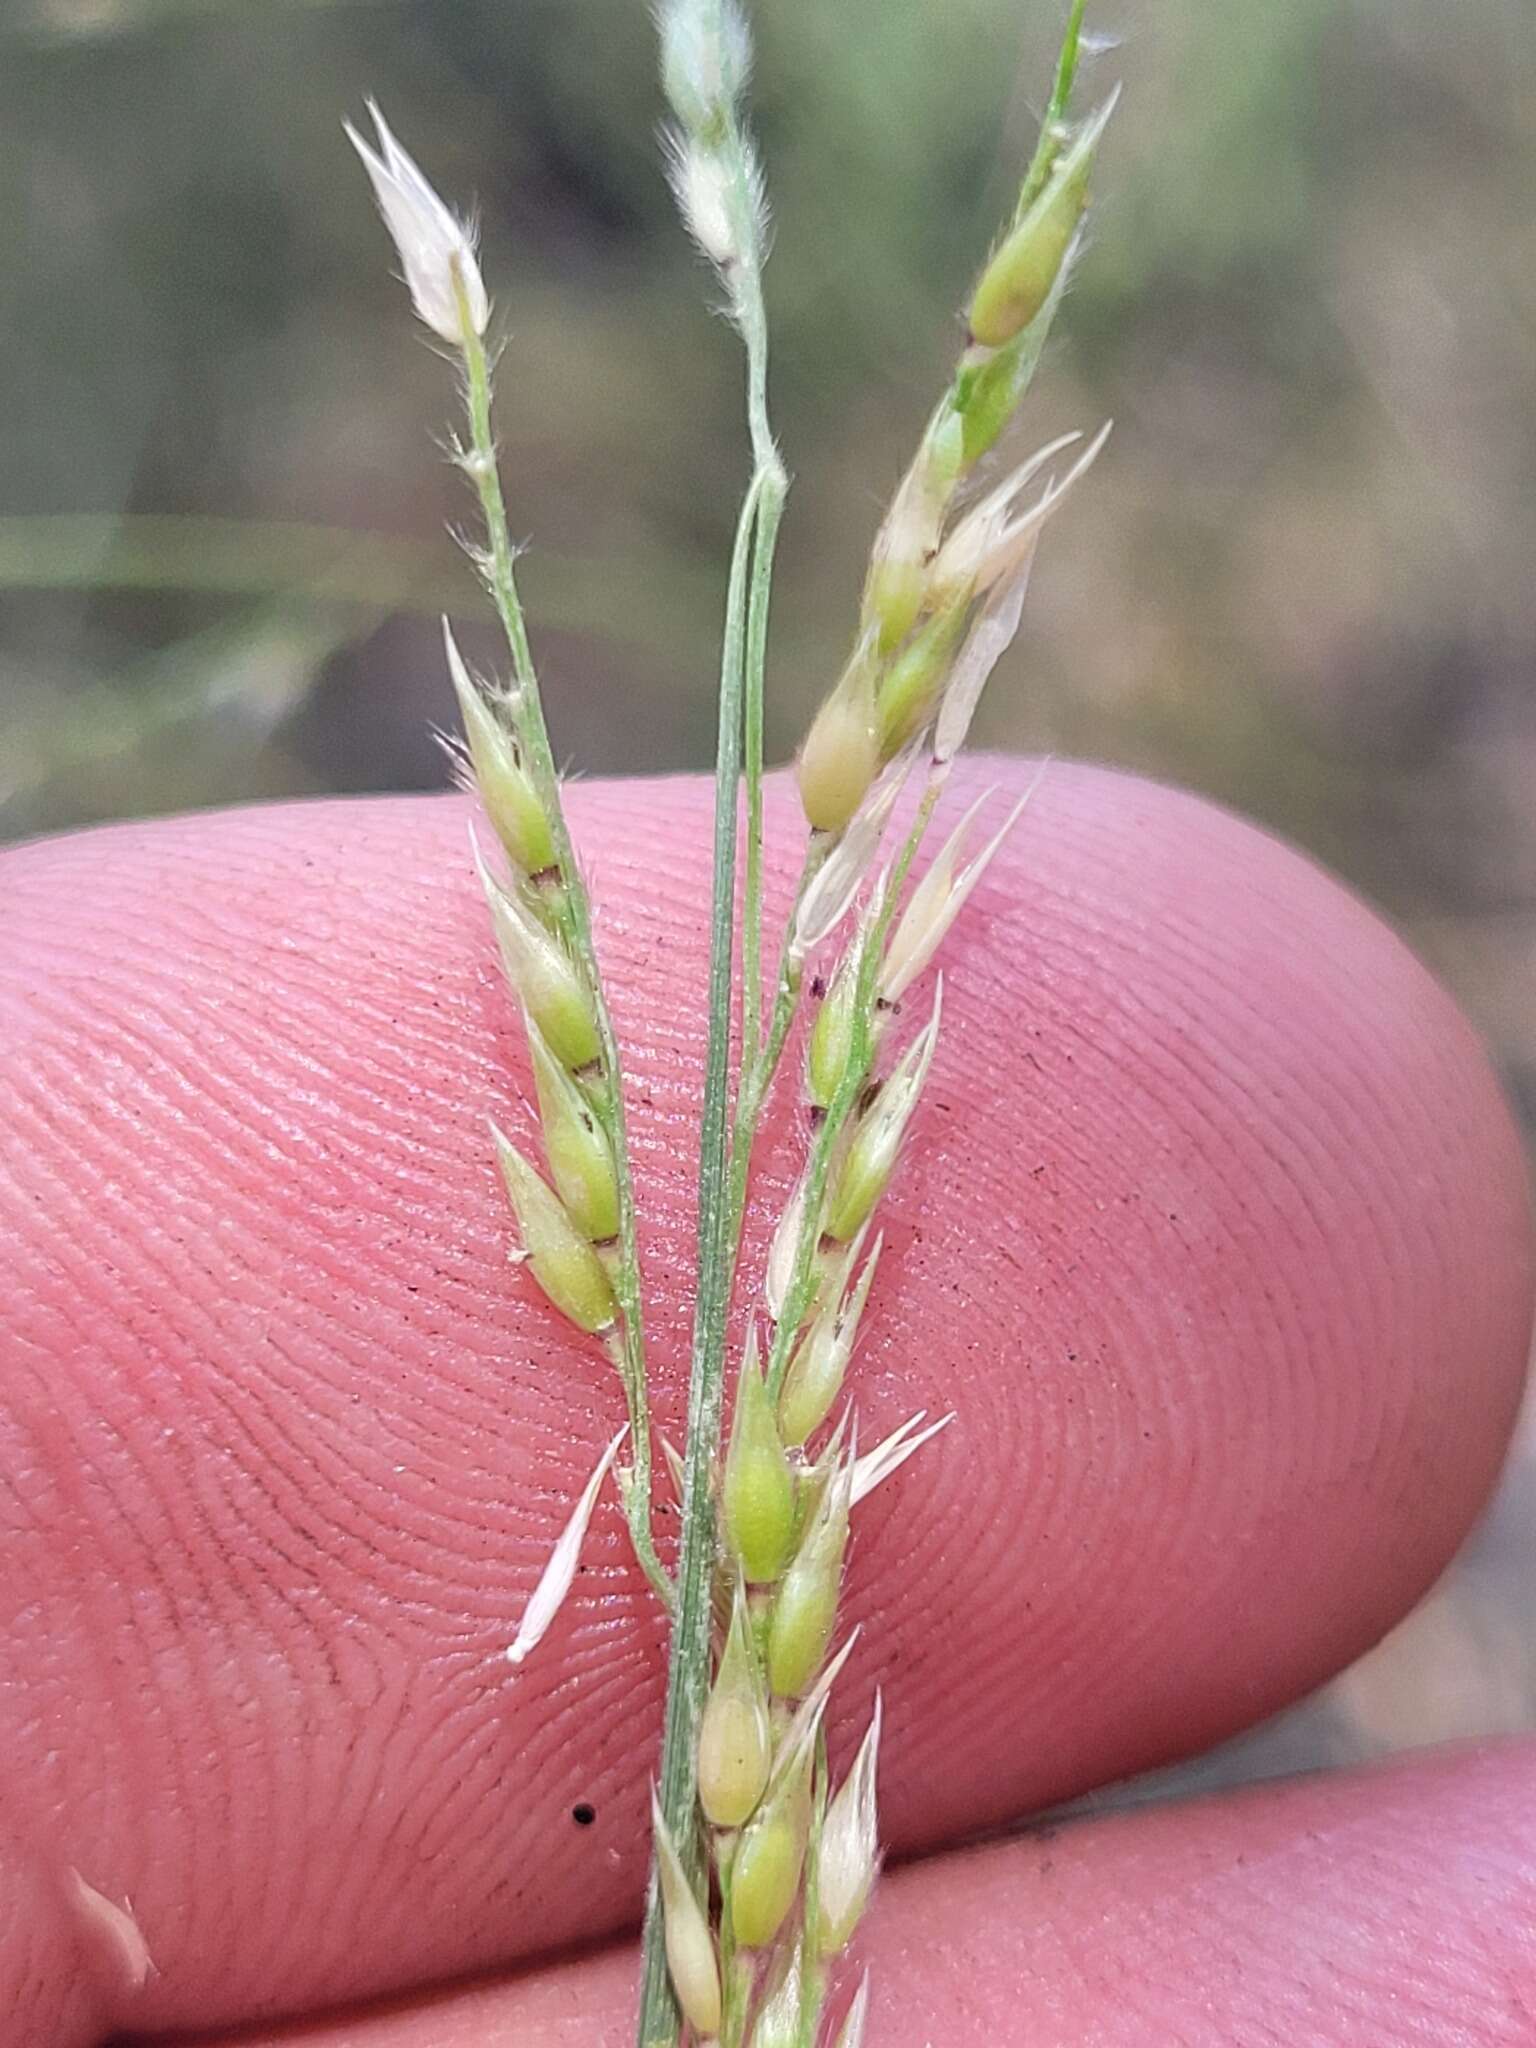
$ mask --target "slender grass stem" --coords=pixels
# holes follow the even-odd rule
[[[743,986],[741,1035],[743,1072],[756,1065],[762,998],[763,739],[767,630],[774,556],[786,492],[782,470],[775,464],[765,468],[759,455],[759,475],[763,480],[747,612],[743,742],[746,803],[745,873],[743,915]]]
[[[769,612],[775,552],[789,482],[772,438],[767,411],[766,385],[768,344],[766,314],[761,291],[760,258],[754,249],[737,295],[748,360],[748,415],[756,478],[760,492],[746,624],[743,743],[746,797],[742,1029],[743,1067],[755,1060],[761,1004],[764,695]],[[735,203],[744,218],[755,215],[744,159],[739,153],[734,176]]]
[[[1064,31],[1051,92],[1036,148],[1021,185],[1014,218],[1021,220],[1045,186],[1062,145],[1062,126],[1067,116],[1077,70],[1086,0],[1074,0]]]
[[[593,1106],[612,1147],[619,1195],[618,1254],[613,1275],[623,1331],[615,1355],[631,1428],[632,1474],[623,1491],[632,1546],[648,1579],[669,1610],[675,1601],[671,1580],[657,1555],[651,1523],[652,1461],[636,1210],[618,1047],[596,957],[588,896],[563,810],[558,771],[548,733],[515,573],[515,559],[499,472],[491,409],[491,369],[486,350],[469,317],[460,286],[460,310],[468,441],[460,459],[478,494],[486,538],[482,572],[510,649],[516,688],[510,706],[517,737],[549,823],[562,882],[554,904],[556,922],[589,987],[601,1045],[602,1085],[593,1092]]]
[[[701,1129],[698,1236],[698,1287],[693,1336],[677,1590],[659,1783],[661,1809],[690,1875],[698,1875],[697,1734],[710,1680],[711,1589],[715,1562],[715,1518],[710,1479],[721,1427],[731,1272],[728,1138],[739,787],[741,775],[747,588],[761,502],[761,477],[754,476],[741,510],[730,569],[720,680],[715,795],[716,803],[707,1050]],[[653,1871],[646,1918],[638,2040],[643,2048],[673,2048],[680,2020],[668,1973],[658,1885]]]
[[[717,1554],[711,1479],[721,1430],[730,1304],[742,1215],[734,1179],[740,1129],[732,1117],[731,1034],[736,912],[736,858],[744,766],[746,810],[742,928],[742,1055],[735,1086],[739,1112],[742,1077],[755,1066],[761,1002],[763,709],[770,596],[775,552],[788,480],[773,440],[767,407],[768,329],[761,280],[764,240],[750,152],[733,108],[723,107],[720,138],[735,255],[728,280],[747,359],[747,417],[754,468],[738,521],[729,579],[720,680],[715,792],[714,872],[705,1085],[701,1130],[697,1276],[678,1577],[660,1776],[662,1811],[691,1873],[700,1868],[696,1770],[699,1723],[711,1680],[711,1590]],[[667,1969],[657,1883],[653,1872],[644,1934],[638,2039],[642,2048],[670,2048],[678,2036],[678,2012]]]

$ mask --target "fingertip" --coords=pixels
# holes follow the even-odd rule
[[[961,1802],[978,1823],[1003,1786],[1017,1807],[1059,1797],[1086,1775],[1121,1774],[1197,1747],[1280,1706],[1358,1654],[1398,1619],[1444,1566],[1492,1488],[1517,1410],[1531,1323],[1530,1220],[1522,1149],[1484,1051],[1454,1005],[1402,943],[1356,898],[1283,844],[1197,798],[1107,772],[1056,764],[948,949],[948,1020],[927,1128],[892,1202],[892,1250],[859,1386],[889,1414],[958,1407],[960,1422],[929,1454],[925,1480],[876,1500],[859,1598],[880,1611],[891,1666],[920,1671],[921,1725],[893,1734],[925,1754],[944,1734],[946,1818]],[[900,1824],[925,1839],[933,1801],[919,1774]]]

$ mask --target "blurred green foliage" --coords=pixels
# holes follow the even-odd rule
[[[431,618],[447,604],[475,647],[479,603],[445,529],[466,511],[434,438],[449,416],[444,373],[412,326],[339,122],[373,92],[445,193],[476,198],[507,340],[500,384],[508,479],[558,744],[589,770],[700,766],[708,756],[720,571],[744,469],[738,358],[673,217],[658,164],[650,21],[635,0],[14,0],[0,19],[0,369],[0,825],[12,833],[242,796],[440,784],[445,770],[428,728],[448,707]],[[1536,47],[1528,0],[1103,1],[1095,28],[1126,39],[1091,65],[1087,92],[1128,87],[1104,155],[1094,236],[1024,431],[1118,421],[1109,449],[1042,551],[1026,632],[983,712],[986,743],[1090,753],[1188,782],[1259,813],[1387,899],[1536,1076],[1531,804],[1536,356]],[[841,656],[867,541],[953,350],[955,312],[1026,157],[1058,25],[1055,0],[887,0],[878,8],[762,0],[755,105],[779,226],[770,274],[777,420],[795,477],[776,620],[770,743],[784,755]]]

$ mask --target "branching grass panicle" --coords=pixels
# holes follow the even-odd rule
[[[985,797],[960,819],[914,888],[907,885],[988,678],[1016,634],[1040,531],[1104,444],[1067,436],[984,481],[1035,373],[1080,243],[1093,166],[1114,96],[1084,119],[1072,113],[1084,5],[1073,0],[1037,146],[967,306],[965,344],[874,539],[846,661],[808,731],[795,766],[805,828],[799,879],[765,987],[763,729],[770,590],[788,479],[769,424],[765,184],[743,111],[752,51],[735,0],[659,0],[668,171],[684,223],[713,271],[744,350],[749,469],[726,584],[719,690],[714,857],[690,1389],[683,1451],[663,1449],[682,1507],[675,1558],[658,1554],[641,1272],[621,1066],[520,600],[492,421],[491,305],[470,228],[441,201],[375,110],[372,143],[352,130],[417,313],[460,369],[464,422],[456,453],[481,513],[473,557],[502,622],[507,676],[473,676],[445,624],[446,661],[463,732],[453,751],[485,823],[471,847],[510,994],[525,1027],[543,1157],[533,1160],[493,1128],[519,1263],[550,1303],[616,1370],[627,1413],[578,1500],[521,1617],[507,1656],[515,1668],[535,1652],[573,1584],[583,1538],[611,1469],[637,1559],[672,1624],[637,2024],[639,2048],[855,2048],[864,2039],[870,1987],[844,1964],[878,1874],[879,1696],[856,1754],[837,1780],[824,1731],[828,1702],[858,1631],[839,1637],[844,1563],[858,1504],[954,1418],[915,1415],[871,1448],[841,1401],[881,1266],[880,1206],[915,1137],[944,1014],[939,978],[910,1026],[908,1001],[1032,792],[987,831]],[[737,1302],[737,1271],[761,1115],[793,1042],[807,1138],[798,1184],[777,1220],[758,1298]],[[910,822],[888,856],[884,843],[905,798]]]

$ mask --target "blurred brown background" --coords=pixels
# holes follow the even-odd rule
[[[709,755],[720,574],[744,471],[737,357],[673,218],[658,165],[649,19],[641,0],[3,0],[0,61],[0,837],[233,799],[439,785],[445,769],[427,728],[448,715],[434,616],[454,610],[474,650],[480,611],[444,526],[465,509],[432,437],[447,420],[446,374],[415,333],[340,121],[373,93],[444,192],[479,199],[488,274],[509,326],[500,416],[515,525],[536,543],[523,572],[559,747],[589,771],[700,767]],[[1536,17],[1530,0],[1104,0],[1094,26],[1123,40],[1089,66],[1088,92],[1128,85],[1104,155],[1094,241],[1039,383],[1027,433],[1117,419],[1109,450],[1042,550],[1025,636],[983,713],[986,744],[1092,754],[1207,790],[1292,836],[1384,904],[1484,1026],[1528,1115],[1536,1112],[1536,591],[1529,506],[1536,477]],[[1057,0],[760,0],[756,110],[780,226],[770,273],[777,423],[795,475],[778,603],[769,740],[784,755],[840,658],[869,535],[956,346],[954,313],[1025,156],[1060,22]],[[1529,1431],[1495,1511],[1448,1582],[1386,1645],[1315,1701],[1202,1767],[1224,1777],[1536,1722],[1536,1430]]]

